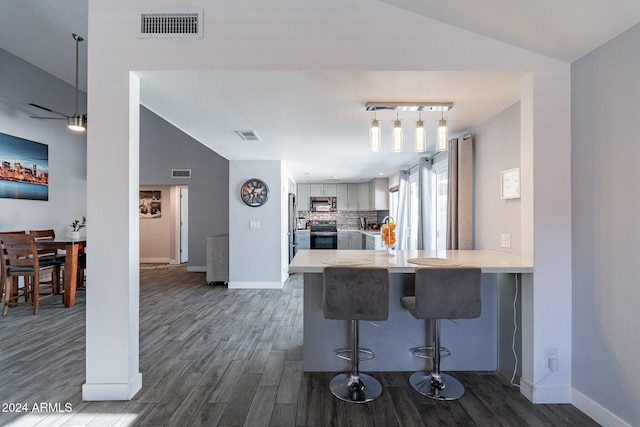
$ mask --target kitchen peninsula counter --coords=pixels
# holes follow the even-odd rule
[[[346,260],[363,260],[367,264],[380,267],[388,268],[391,273],[413,273],[418,265],[408,262],[408,260],[418,258],[445,258],[459,263],[466,266],[477,267],[481,268],[483,273],[533,273],[533,263],[521,257],[487,250],[463,250],[435,251],[399,250],[393,251],[394,256],[385,256],[385,250],[374,251],[366,250],[299,250],[289,266],[289,271],[293,273],[321,273],[324,267],[330,264],[332,259],[339,261]]]
[[[498,295],[497,274],[508,273],[533,273],[533,263],[521,257],[484,250],[446,251],[394,251],[394,256],[385,256],[385,250],[299,250],[289,266],[290,273],[302,273],[304,282],[304,303],[303,368],[304,372],[331,372],[348,370],[348,363],[335,357],[335,351],[340,348],[348,347],[348,322],[324,319],[322,300],[322,271],[328,265],[349,263],[388,268],[390,273],[389,319],[374,324],[367,322],[360,322],[361,346],[372,349],[376,355],[375,359],[361,363],[362,371],[413,371],[427,368],[428,362],[412,356],[410,348],[428,344],[428,334],[427,321],[415,319],[400,303],[400,297],[413,294],[413,274],[419,265],[407,262],[415,258],[444,258],[455,264],[482,268],[482,315],[477,319],[466,319],[453,322],[442,322],[442,345],[451,349],[452,355],[442,360],[442,370],[497,371],[498,349]]]

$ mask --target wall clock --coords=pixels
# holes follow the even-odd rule
[[[242,185],[241,192],[241,198],[246,205],[253,207],[258,207],[263,205],[267,202],[269,195],[269,189],[266,183],[258,178],[253,178],[248,180]]]

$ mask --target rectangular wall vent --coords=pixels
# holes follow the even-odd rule
[[[171,172],[171,178],[191,178],[191,169],[172,169]]]
[[[138,38],[203,38],[202,25],[203,9],[156,9],[154,10],[145,10],[140,12],[140,30]]]

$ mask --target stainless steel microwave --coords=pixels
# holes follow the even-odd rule
[[[336,201],[336,197],[310,197],[310,210],[313,212],[336,212],[337,205]]]

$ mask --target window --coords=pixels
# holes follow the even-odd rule
[[[408,221],[407,223],[409,228],[408,235],[408,249],[415,250],[418,248],[418,232],[419,210],[419,200],[418,169],[417,167],[410,170],[409,181],[409,194],[407,199],[409,205],[407,210],[408,214]]]
[[[443,156],[434,163],[432,170],[435,175],[433,182],[434,187],[432,193],[435,197],[433,214],[435,219],[432,225],[432,231],[436,237],[434,240],[436,250],[445,250],[447,247],[447,239],[446,235],[447,231],[447,211],[448,189],[448,160],[447,156]]]
[[[447,156],[441,154],[431,169],[432,176],[430,180],[430,192],[431,199],[429,203],[430,209],[429,216],[432,220],[429,227],[429,232],[433,238],[424,240],[430,242],[430,246],[424,249],[437,250],[446,250],[447,209],[448,187],[448,171]],[[403,237],[407,243],[406,249],[418,250],[418,235],[420,215],[419,178],[418,166],[411,168],[407,185],[406,211],[406,232]],[[398,214],[399,192],[395,191],[390,194],[390,215],[399,222]]]

